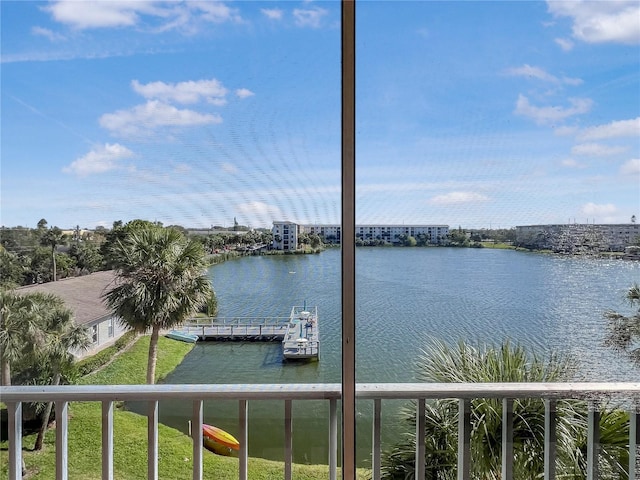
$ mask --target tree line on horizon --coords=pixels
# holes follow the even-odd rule
[[[13,287],[55,281],[63,278],[79,276],[113,268],[115,260],[110,252],[114,244],[132,230],[154,225],[162,227],[161,223],[137,219],[126,223],[119,221],[113,222],[112,228],[98,227],[94,230],[88,231],[76,227],[71,234],[65,234],[63,230],[56,226],[50,226],[45,219],[41,219],[35,229],[22,227],[0,227],[0,286]],[[175,225],[164,227],[176,230],[186,237],[193,239],[202,244],[206,254],[211,255],[233,249],[239,246],[271,242],[272,236],[270,231],[260,230],[251,230],[239,224],[228,229],[212,228],[208,235],[189,235],[185,228]]]

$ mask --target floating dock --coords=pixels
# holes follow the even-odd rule
[[[285,336],[282,342],[283,350],[283,356],[285,360],[307,360],[319,358],[319,337],[317,307],[310,308],[294,306],[291,312],[287,329]]]
[[[271,317],[193,318],[173,331],[188,335],[197,335],[199,340],[212,341],[278,341],[282,342],[283,356],[285,360],[306,360],[319,358],[319,336],[317,307],[293,306],[288,317]]]

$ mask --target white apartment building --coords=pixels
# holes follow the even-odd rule
[[[285,221],[274,221],[272,229],[273,237],[273,248],[277,250],[290,251],[294,251],[297,249],[298,241],[298,236],[301,231],[301,226],[293,222]]]
[[[400,243],[403,236],[410,236],[416,238],[421,235],[426,235],[430,244],[436,245],[445,240],[449,232],[449,225],[356,225],[356,236],[365,240],[383,240],[390,243]]]
[[[364,240],[382,240],[394,244],[400,243],[403,236],[411,236],[415,238],[421,235],[426,235],[429,244],[436,245],[444,241],[449,233],[449,225],[375,225],[356,225],[355,236]],[[341,244],[341,224],[323,224],[299,225],[292,222],[274,222],[272,230],[274,238],[272,248],[280,250],[295,250],[297,246],[297,238],[300,233],[315,234],[320,236],[328,243]]]

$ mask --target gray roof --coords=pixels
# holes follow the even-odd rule
[[[67,306],[74,312],[74,317],[77,324],[82,325],[90,324],[111,315],[111,312],[102,301],[101,296],[106,290],[114,286],[115,271],[102,271],[88,275],[63,279],[58,281],[31,285],[18,288],[18,292],[23,293],[40,292],[54,294],[62,298]]]

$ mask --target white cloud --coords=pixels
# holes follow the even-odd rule
[[[294,15],[296,25],[300,27],[320,28],[323,17],[329,13],[325,9],[318,7],[314,7],[307,9],[293,9],[293,17]]]
[[[222,119],[219,115],[203,114],[190,110],[177,108],[153,99],[142,105],[136,106],[128,110],[121,110],[111,113],[102,115],[99,120],[101,126],[115,134],[126,136],[134,136],[149,132],[158,127],[181,127],[196,126],[208,124],[221,123]]]
[[[31,33],[36,36],[40,36],[44,37],[48,39],[52,42],[55,42],[65,40],[64,36],[49,29],[41,27],[35,26],[31,28]]]
[[[555,129],[554,130],[554,134],[558,136],[567,136],[574,135],[578,130],[578,128],[574,126],[561,126]]]
[[[586,113],[591,109],[593,103],[592,100],[585,98],[570,98],[569,101],[572,106],[564,108],[559,106],[539,107],[530,104],[529,99],[520,93],[516,105],[515,114],[527,117],[532,119],[537,123],[542,125],[546,124],[550,124],[561,121],[569,117]]]
[[[214,23],[233,22],[240,22],[241,18],[236,10],[219,1],[185,1],[163,2],[147,0],[82,1],[72,0],[56,0],[42,9],[52,14],[54,20],[79,30],[101,28],[123,28],[140,26],[144,19],[163,23],[160,27],[153,30],[157,32],[180,28],[187,32],[192,33],[198,20]]]
[[[473,192],[456,191],[445,194],[432,197],[428,203],[435,205],[449,205],[469,203],[475,203],[488,201],[490,199],[485,195]]]
[[[78,29],[122,27],[135,26],[139,19],[138,14],[152,7],[152,2],[138,1],[115,1],[111,2],[99,1],[86,1],[63,0],[54,2],[43,8],[50,13],[56,21],[66,24]]]
[[[635,44],[640,43],[640,3],[636,0],[617,0],[599,1],[577,0],[570,1],[562,0],[548,0],[549,11],[556,17],[569,17],[573,20],[572,31],[573,37],[588,43],[612,43]]]
[[[640,137],[640,116],[634,119],[615,121],[608,124],[596,126],[584,129],[578,134],[577,138],[584,140],[593,140],[620,137]]]
[[[558,84],[579,85],[582,83],[582,79],[565,77],[559,78],[547,72],[544,69],[526,64],[520,67],[515,67],[507,70],[507,74],[514,76],[520,76],[539,79],[543,81]]]
[[[245,217],[256,217],[277,218],[282,216],[282,210],[277,206],[258,201],[253,201],[236,205],[236,210]]]
[[[232,9],[222,2],[206,0],[200,1],[188,1],[184,3],[191,8],[199,10],[202,12],[201,18],[207,21],[215,23],[223,23],[228,21],[235,22],[241,22],[242,20],[236,9]]]
[[[554,41],[560,46],[563,51],[567,52],[572,50],[574,46],[574,44],[571,40],[560,38],[556,38]]]
[[[575,155],[592,156],[610,156],[625,152],[628,149],[625,147],[613,146],[609,146],[601,144],[595,143],[588,143],[586,144],[582,144],[576,145],[572,148],[571,152]]]
[[[572,158],[568,158],[563,160],[562,161],[561,163],[564,167],[581,169],[586,167],[586,165],[582,163],[581,163],[576,160]]]
[[[620,173],[624,175],[640,175],[640,158],[636,159],[632,159],[623,164],[620,168]]]
[[[238,97],[242,99],[250,97],[255,95],[252,91],[245,88],[241,88],[236,90],[235,93]]]
[[[106,144],[97,147],[85,155],[72,162],[69,166],[63,168],[63,172],[84,176],[102,173],[122,167],[120,161],[134,156],[133,152],[127,148],[119,144]]]
[[[215,79],[208,80],[188,81],[176,83],[167,83],[159,81],[145,84],[138,83],[138,80],[133,80],[131,85],[134,91],[146,98],[160,100],[164,102],[175,102],[183,104],[192,104],[204,100],[211,104],[220,106],[226,103],[226,96],[228,92],[221,82]]]
[[[233,174],[238,172],[238,170],[236,166],[230,163],[226,162],[221,165],[222,170],[227,173]]]
[[[612,204],[597,204],[589,202],[589,203],[583,205],[581,211],[582,214],[589,216],[606,216],[616,214],[617,210],[616,206]]]
[[[261,9],[261,12],[268,18],[272,20],[281,20],[283,17],[283,11],[280,9],[276,8],[272,9],[268,9],[264,8],[265,9]]]

